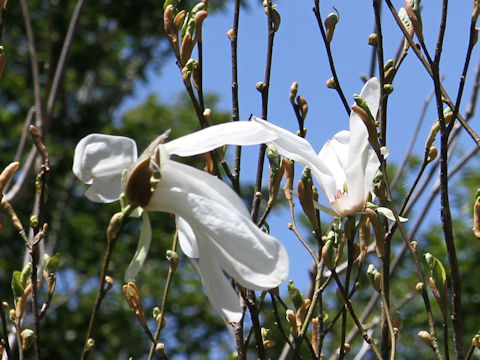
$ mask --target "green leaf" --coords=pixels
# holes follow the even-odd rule
[[[144,211],[142,216],[143,222],[139,240],[137,248],[133,258],[126,271],[124,279],[126,283],[134,280],[143,266],[145,260],[148,253],[151,241],[152,234],[150,221],[148,215],[146,211]]]
[[[13,272],[13,273],[11,285],[13,293],[15,298],[18,298],[22,296],[24,291],[24,287],[21,280],[21,272],[17,270]]]
[[[45,271],[49,274],[55,274],[60,264],[60,257],[59,253],[56,253],[54,256],[50,257],[46,254],[45,257]]]

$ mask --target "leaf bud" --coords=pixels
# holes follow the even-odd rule
[[[19,162],[12,162],[1,172],[0,177],[0,199],[1,197],[4,189],[6,185],[10,180],[18,169],[20,164]],[[1,74],[0,72],[0,76],[1,78]]]
[[[298,89],[298,81],[297,83],[296,81],[291,84],[290,89],[289,98],[292,106],[296,105],[295,104],[295,99],[297,95]]]
[[[433,342],[430,333],[427,331],[423,330],[418,332],[417,336],[428,345],[431,346],[433,346]]]
[[[384,92],[386,95],[390,95],[394,90],[394,89],[393,85],[389,84],[385,84],[384,87]]]
[[[174,271],[177,269],[178,264],[179,260],[179,256],[177,252],[171,250],[167,250],[166,253],[166,258],[170,264],[171,270]]]
[[[261,93],[262,93],[267,90],[266,89],[267,87],[265,82],[261,81],[259,82],[257,82],[256,86],[256,90],[260,92]]]
[[[308,110],[308,104],[306,100],[303,96],[297,96],[297,103],[300,111],[300,115],[303,120],[305,120]]]
[[[325,243],[322,248],[321,254],[325,265],[329,270],[333,270],[335,266],[335,250],[333,242],[330,238]]]
[[[163,343],[157,343],[155,347],[155,350],[158,355],[162,358],[166,357],[165,356],[165,344]]]
[[[472,346],[477,347],[475,348],[480,349],[480,335],[478,334],[476,334],[472,339]]]
[[[370,45],[374,47],[377,47],[378,43],[378,35],[375,33],[371,33],[368,39],[368,45]]]
[[[337,88],[336,83],[333,77],[329,78],[326,82],[326,87],[331,89],[335,89]]]
[[[418,282],[415,287],[416,292],[421,295],[422,295],[424,290],[424,286],[423,282]]]
[[[33,343],[35,335],[33,330],[29,329],[25,329],[21,331],[20,336],[22,340],[22,347],[24,350],[29,348]]]
[[[330,43],[333,37],[336,25],[338,23],[339,17],[337,13],[330,13],[326,18],[324,22],[325,27],[326,31],[326,39],[327,43]]]
[[[298,197],[300,201],[302,208],[304,212],[307,216],[314,230],[318,230],[319,227],[316,210],[315,211],[313,200],[313,184],[311,176],[311,171],[309,167],[305,167],[302,173],[302,177],[298,182],[297,187]]]
[[[367,269],[367,275],[368,275],[372,285],[376,291],[380,292],[381,290],[381,275],[377,270],[373,264],[369,264],[368,268]]]
[[[427,164],[433,161],[437,157],[438,153],[438,151],[435,145],[431,145],[428,151],[427,159],[426,160]]]
[[[234,29],[229,29],[226,34],[227,36],[230,40],[230,41],[234,41],[236,38],[236,33]]]
[[[473,207],[473,226],[472,231],[475,237],[480,238],[480,199],[477,197]]]
[[[123,222],[124,214],[121,212],[116,212],[112,217],[108,226],[107,231],[107,237],[108,241],[111,241],[116,238],[117,235],[120,230],[122,222]]]
[[[301,329],[305,320],[311,301],[310,299],[305,299],[300,307],[297,311],[295,316],[296,320],[296,322],[297,330]]]
[[[346,343],[344,343],[344,354],[348,354],[351,350],[351,348],[350,344]]]

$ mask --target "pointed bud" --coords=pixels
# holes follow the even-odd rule
[[[207,18],[208,14],[209,13],[205,10],[201,10],[196,13],[194,17],[195,23],[195,41],[200,42],[202,41],[202,27],[203,21]]]
[[[17,162],[12,162],[1,172],[0,177],[0,200],[3,195],[3,191],[5,187],[10,180],[18,169],[21,163]]]
[[[328,239],[325,243],[322,248],[321,254],[325,265],[329,270],[333,270],[335,265],[335,249],[332,240]]]
[[[300,201],[302,208],[304,212],[307,216],[314,230],[318,232],[319,226],[317,216],[313,201],[313,184],[311,176],[311,171],[309,167],[305,167],[302,173],[302,177],[298,182],[297,187],[298,197]]]
[[[175,26],[174,17],[175,8],[171,5],[167,5],[164,10],[164,27],[165,33],[170,42],[173,51],[177,58],[180,58],[180,53],[178,39],[178,28]]]
[[[377,254],[379,258],[382,258],[384,254],[384,248],[385,234],[384,230],[379,221],[377,213],[373,210],[369,208],[366,208],[365,211],[374,230],[376,250]]]
[[[282,161],[284,167],[285,183],[284,187],[283,188],[284,194],[287,200],[291,200],[292,198],[293,185],[294,177],[294,162],[289,159],[283,158]]]
[[[270,143],[267,147],[266,153],[270,163],[269,170],[270,175],[269,178],[269,188],[268,186],[269,196],[267,206],[272,206],[276,200],[277,196],[280,186],[281,180],[283,177],[284,171],[284,167],[282,159],[274,145]]]
[[[325,27],[326,31],[326,39],[327,43],[331,42],[333,37],[336,25],[338,22],[339,18],[338,14],[334,13],[330,13],[326,18],[324,22]]]
[[[300,307],[297,311],[295,316],[296,318],[296,322],[297,330],[301,329],[305,320],[311,301],[310,299],[305,299]]]
[[[368,268],[367,269],[367,275],[368,275],[372,285],[376,291],[380,292],[381,290],[381,275],[377,270],[373,264],[369,264]]]
[[[107,237],[108,241],[111,241],[116,238],[123,222],[124,214],[121,212],[116,212],[112,217],[108,226],[107,231]]]
[[[180,27],[180,26],[185,18],[186,14],[186,10],[182,10],[178,12],[174,19],[174,25],[177,31]]]
[[[412,25],[414,31],[420,41],[423,42],[423,29],[421,16],[420,9],[420,1],[422,0],[405,0],[405,8]]]
[[[367,217],[363,214],[358,228],[359,236],[359,246],[360,250],[359,263],[362,264],[365,260],[367,253],[368,247],[370,243],[370,227],[368,222],[367,224]]]
[[[292,337],[296,338],[298,335],[296,320],[295,312],[289,309],[287,309],[286,312],[286,318],[290,325],[291,330],[290,331]]]
[[[297,83],[296,81],[291,84],[290,89],[289,98],[292,106],[295,106],[295,99],[297,95],[298,89],[298,81]]]
[[[479,192],[480,194],[480,189],[477,189],[476,199],[473,208],[473,226],[472,231],[475,237],[480,238],[480,199]]]

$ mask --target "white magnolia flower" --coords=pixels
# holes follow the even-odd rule
[[[336,214],[343,217],[362,211],[368,198],[374,177],[379,167],[380,163],[376,154],[369,146],[367,129],[364,123],[353,110],[350,116],[350,131],[343,130],[334,135],[334,137],[327,141],[317,155],[308,141],[288,131],[256,117],[252,117],[252,120],[262,125],[267,129],[275,132],[277,136],[272,142],[277,147],[278,153],[311,168],[312,174],[318,182],[330,205]],[[375,118],[379,107],[380,89],[380,84],[377,78],[372,78],[365,84],[359,96],[366,102],[373,117]]]
[[[200,275],[208,296],[215,307],[228,321],[239,322],[242,315],[238,297],[223,272],[228,274],[243,287],[255,290],[267,290],[278,286],[288,276],[289,262],[287,252],[278,240],[259,229],[250,219],[249,213],[242,201],[232,189],[216,177],[187,165],[171,160],[169,155],[188,156],[204,153],[224,145],[253,145],[273,140],[276,134],[253,122],[236,122],[213,126],[160,145],[165,136],[151,144],[140,158],[136,159],[135,143],[129,138],[96,134],[89,135],[80,141],[75,151],[73,171],[82,181],[92,185],[85,194],[93,201],[104,202],[117,200],[123,190],[128,199],[148,211],[165,211],[176,215],[180,245],[184,253],[191,258],[199,258]],[[121,180],[123,170],[130,169],[122,187]]]

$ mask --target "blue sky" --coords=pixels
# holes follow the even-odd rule
[[[299,94],[308,100],[309,110],[305,125],[308,130],[307,138],[318,152],[325,141],[337,132],[348,128],[348,117],[336,92],[325,87],[325,82],[331,75],[323,43],[312,9],[314,1],[297,1],[279,0],[276,6],[283,20],[275,38],[271,84],[269,96],[268,121],[296,132],[297,124],[288,98],[290,85],[294,80],[299,83]],[[363,83],[359,75],[368,73],[372,48],[366,43],[374,27],[372,1],[345,0],[337,1],[321,1],[322,17],[326,16],[336,8],[340,15],[332,45],[332,51],[342,87],[349,103],[353,102],[352,94],[359,93]],[[394,82],[395,90],[389,99],[388,115],[387,145],[390,150],[389,162],[399,163],[412,135],[425,99],[432,89],[433,83],[414,54],[410,51]],[[264,9],[258,2],[248,1],[249,9],[243,9],[240,18],[239,43],[239,82],[241,119],[247,120],[250,114],[261,115],[261,98],[254,85],[264,78],[267,36]],[[211,15],[205,20],[203,33],[204,59],[204,90],[220,95],[219,111],[231,110],[231,78],[230,43],[226,35],[233,22],[233,13],[231,5],[224,11]],[[445,76],[444,85],[451,97],[455,98],[468,40],[468,32],[472,7],[469,1],[450,5],[441,71]],[[291,262],[290,278],[302,289],[306,289],[308,283],[306,270],[312,259],[287,227],[289,216],[286,209],[280,213],[275,213],[269,218],[272,234],[281,240],[289,251]],[[147,84],[143,83],[138,85],[134,95],[124,104],[123,110],[134,107],[142,102],[149,93],[157,93],[163,101],[176,96],[184,89],[178,69],[173,58],[161,68],[161,74],[151,71]],[[425,41],[430,52],[434,52],[440,16],[440,2],[424,2],[423,7]],[[385,61],[394,57],[402,37],[388,9],[384,6],[384,37]],[[253,180],[256,169],[257,149],[244,149],[241,178]],[[415,150],[418,155],[423,156],[423,145],[431,125],[436,120],[435,105],[431,104]],[[471,69],[468,76],[462,111],[468,102],[475,67],[478,60],[478,51],[474,50]],[[466,151],[475,144],[465,135],[462,142]],[[404,1],[394,1],[395,7],[403,6]],[[474,130],[480,131],[478,124],[472,124]],[[302,229],[303,234],[308,236],[308,229]]]

